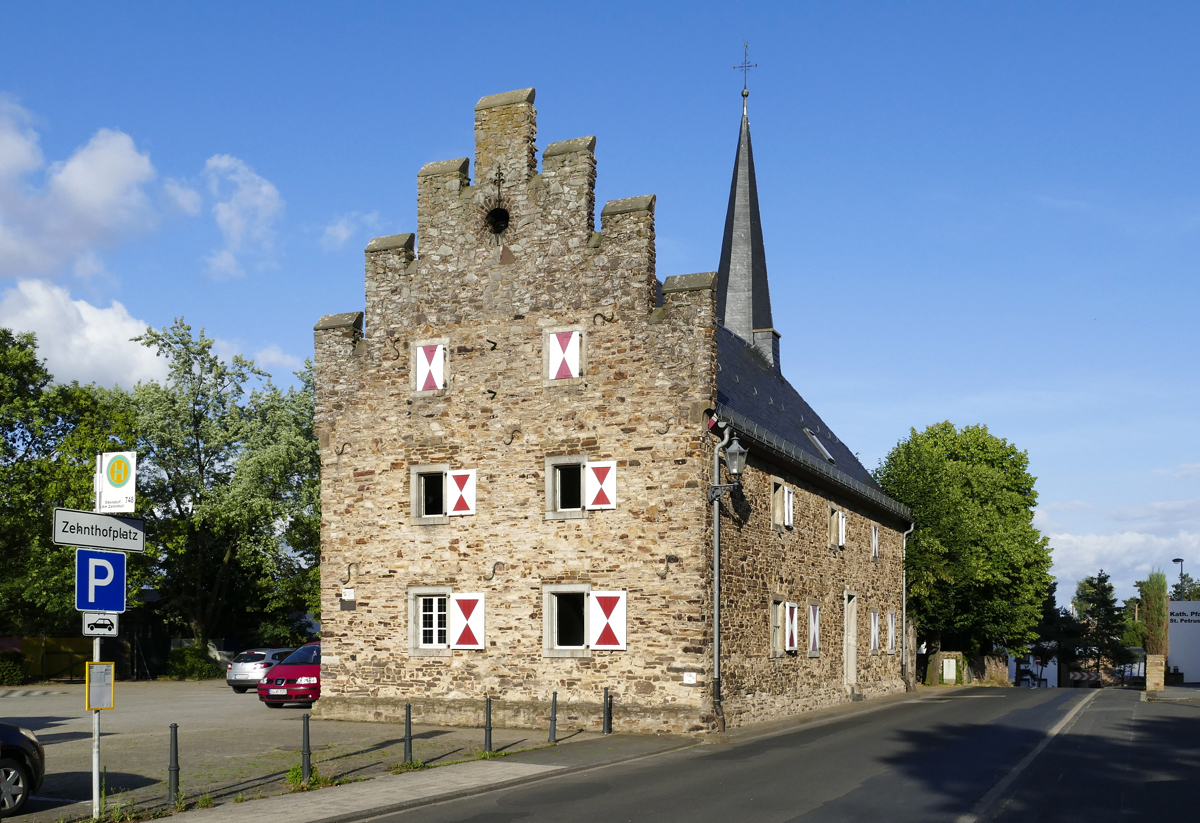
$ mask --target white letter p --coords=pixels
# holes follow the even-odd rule
[[[88,572],[89,584],[89,603],[94,603],[96,598],[95,596],[97,587],[105,586],[113,582],[114,576],[114,570],[112,565],[109,561],[99,558],[89,558],[89,568]],[[102,578],[97,578],[96,573],[98,567],[102,567],[107,571],[107,575]]]

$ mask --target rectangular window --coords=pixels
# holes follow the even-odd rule
[[[821,456],[825,460],[832,464],[836,462],[823,444],[820,441],[817,435],[808,428],[802,429],[812,444]]]
[[[810,601],[808,605],[808,657],[818,657],[820,653],[820,619],[821,605]]]
[[[880,650],[879,611],[876,608],[870,611],[870,654],[878,654]]]
[[[871,547],[872,560],[878,560],[880,555],[879,543],[880,533],[879,533],[879,524],[872,524]]]
[[[772,525],[779,529],[784,528],[784,507],[785,503],[784,499],[785,487],[781,481],[773,481],[772,504]]]
[[[585,620],[586,592],[559,592],[552,594],[551,601],[553,605],[553,626],[554,632],[553,647],[559,649],[576,649],[585,647]]]
[[[417,598],[420,612],[420,636],[419,647],[424,648],[444,648],[448,645],[447,634],[448,622],[447,604],[448,598],[444,596],[423,596]]]
[[[844,512],[836,508],[831,506],[829,512],[829,546],[840,548],[845,546],[846,538],[846,517]]]
[[[582,465],[577,464],[573,465],[564,465],[555,467],[555,486],[556,496],[555,503],[557,511],[578,511],[582,509]]]
[[[444,503],[445,481],[445,474],[440,473],[427,473],[419,475],[419,485],[420,517],[440,517],[446,514]]]
[[[781,657],[785,650],[785,639],[784,635],[786,624],[785,602],[778,600],[773,600],[770,609],[771,643],[771,657]]]
[[[896,653],[896,615],[895,611],[889,611],[888,615],[887,632],[888,630],[887,651],[890,655]]]

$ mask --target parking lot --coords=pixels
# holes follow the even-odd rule
[[[170,723],[179,724],[180,787],[190,805],[206,794],[216,803],[287,792],[285,776],[289,768],[300,763],[302,715],[309,710],[289,706],[275,711],[261,705],[254,691],[238,696],[221,680],[197,682],[121,682],[116,685],[116,709],[101,713],[101,767],[105,769],[108,802],[134,803],[142,809],[165,805]],[[47,773],[45,784],[19,820],[50,822],[90,813],[92,718],[83,708],[83,685],[34,686],[53,693],[0,697],[0,718],[35,730],[46,749]],[[362,778],[380,775],[403,760],[403,725],[311,720],[312,759],[322,776]],[[435,764],[475,757],[481,752],[482,730],[423,726],[414,718],[414,758]],[[541,745],[547,740],[543,731],[495,729],[493,748],[513,750]],[[572,730],[560,728],[560,738],[572,735]],[[575,739],[582,740],[596,735],[580,734]]]

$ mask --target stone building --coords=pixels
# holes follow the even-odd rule
[[[417,174],[417,232],[377,238],[366,247],[366,311],[326,316],[315,327],[316,409],[322,456],[322,717],[397,720],[408,702],[422,722],[479,724],[483,697],[492,695],[497,724],[544,725],[552,691],[565,724],[597,726],[603,688],[611,689],[618,729],[693,733],[798,713],[813,707],[901,690],[902,545],[910,514],[884,494],[852,454],[784,378],[772,319],[749,129],[744,107],[719,270],[656,279],[653,194],[607,202],[594,226],[595,137],[550,143],[538,161],[533,88],[485,97],[475,106],[475,157],[426,164]],[[739,479],[720,469],[720,684],[713,683],[713,454],[733,437],[750,452]]]

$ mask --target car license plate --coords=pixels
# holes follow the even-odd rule
[[[284,689],[269,689],[267,694],[274,695],[286,695],[288,690]]]
[[[245,674],[235,674],[233,679],[247,679],[249,675]]]

